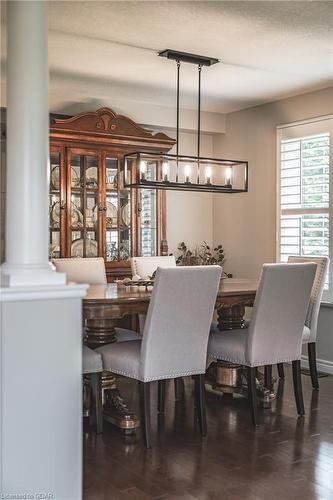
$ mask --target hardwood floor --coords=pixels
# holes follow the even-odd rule
[[[306,416],[298,419],[293,393],[291,368],[285,365],[286,379],[279,387],[280,394],[272,409],[259,411],[259,426],[256,430],[252,424],[246,399],[238,398],[228,399],[207,393],[207,414],[208,436],[202,439],[194,416],[192,392],[193,384],[191,379],[186,379],[186,401],[175,403],[173,381],[168,382],[166,392],[166,411],[164,421],[157,418],[157,386],[152,388],[152,425],[153,449],[146,450],[141,439],[141,432],[134,436],[125,437],[106,422],[103,435],[96,436],[89,428],[84,436],[85,461],[84,500],[216,500],[282,500],[333,499],[333,376],[320,379],[320,391],[312,391],[310,377],[302,375]],[[118,384],[133,406],[138,412],[138,388],[135,382],[123,380]]]

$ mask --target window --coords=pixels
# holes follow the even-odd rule
[[[310,122],[306,122],[284,126],[278,128],[278,178],[279,182],[278,211],[278,245],[277,252],[279,261],[286,262],[291,255],[318,256],[322,255],[329,256],[332,261],[327,279],[327,284],[332,281],[333,241],[332,227],[333,223],[333,189],[332,185],[333,173],[332,163],[333,139],[333,119],[329,117]]]

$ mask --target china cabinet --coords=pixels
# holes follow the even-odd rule
[[[94,112],[89,112],[68,118],[52,118],[50,128],[50,181],[49,204],[50,209],[49,250],[50,258],[65,257],[88,257],[101,256],[105,259],[108,282],[114,278],[130,274],[129,257],[140,255],[145,256],[162,255],[166,246],[165,241],[166,220],[165,207],[165,194],[152,189],[133,189],[124,187],[123,176],[123,155],[137,151],[168,152],[176,142],[162,133],[152,134],[128,118],[117,114],[107,107]],[[146,176],[150,176],[148,163]]]

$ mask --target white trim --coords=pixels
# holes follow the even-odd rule
[[[324,301],[321,302],[321,307],[333,308],[333,302],[329,302],[324,300]]]
[[[301,215],[306,214],[304,215],[311,214],[330,214],[329,206],[324,208],[288,208],[280,209],[281,215]]]
[[[281,231],[280,224],[281,215],[302,215],[302,213],[328,213],[330,218],[329,231],[329,236],[330,246],[329,248],[330,264],[328,272],[329,274],[329,283],[333,282],[333,213],[333,128],[332,123],[330,129],[330,166],[329,203],[329,207],[310,209],[303,208],[287,209],[281,209],[280,191],[281,177],[281,145],[283,129],[315,123],[333,120],[333,114],[328,114],[308,119],[279,125],[276,128],[276,183],[276,216],[275,220],[276,224],[276,228],[275,233],[276,237],[275,254],[275,259],[278,263],[280,260],[280,236]],[[323,305],[328,306],[327,302]]]
[[[280,262],[280,252],[281,220],[280,222],[281,216],[281,202],[280,198],[281,170],[281,130],[277,126],[276,143],[276,157],[277,155],[276,162],[276,220],[275,233],[276,239],[275,258],[276,262]]]
[[[321,122],[319,121],[329,120],[333,118],[333,114],[327,114],[329,115],[324,115],[312,118],[299,121],[296,122],[292,122],[284,124],[278,125],[277,128],[278,130],[281,129],[298,126],[300,125],[304,125],[312,123]]]
[[[333,361],[325,360],[321,359],[317,359],[317,368],[319,372],[321,372],[329,374],[333,374]],[[309,368],[308,356],[306,355],[302,355],[301,360],[301,366],[305,368]]]
[[[0,290],[0,302],[15,302],[19,301],[42,300],[57,299],[80,298],[86,295],[86,292],[89,286],[85,284],[70,284],[72,285],[45,286],[2,288]]]

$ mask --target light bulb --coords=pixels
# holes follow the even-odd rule
[[[147,167],[147,162],[145,161],[141,161],[140,164],[140,169],[141,173],[146,173]]]
[[[162,180],[166,181],[168,180],[168,176],[169,166],[168,162],[163,162],[162,169],[164,179]]]
[[[140,170],[141,176],[141,180],[145,180],[145,176],[147,169],[147,162],[145,161],[141,161],[140,164]]]
[[[228,185],[232,184],[231,183],[232,171],[231,167],[228,167],[226,170],[225,179],[225,183]]]
[[[190,182],[191,168],[191,166],[187,164],[184,169],[185,175],[185,182]]]
[[[206,183],[209,184],[211,183],[212,168],[209,166],[207,166],[205,171],[206,175]]]

